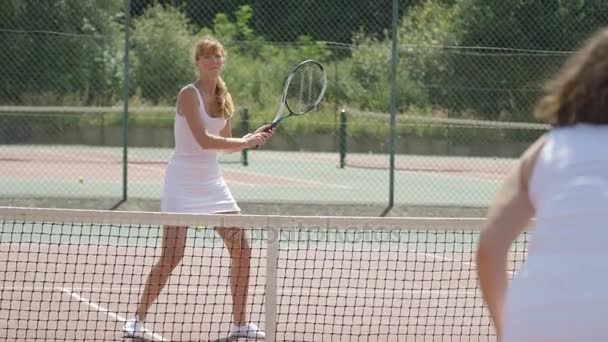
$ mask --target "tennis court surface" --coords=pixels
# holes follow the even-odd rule
[[[248,318],[267,331],[267,340],[286,341],[494,341],[495,337],[483,305],[474,270],[474,251],[482,219],[475,218],[399,218],[202,215],[0,207],[0,339],[15,341],[130,341],[121,331],[124,321],[134,313],[148,273],[160,254],[162,225],[189,226],[186,254],[148,314],[145,333],[135,341],[202,341],[225,340],[231,324],[230,257],[212,227],[243,227],[252,246]],[[514,245],[509,266],[514,272],[525,258],[527,237],[524,233]]]
[[[222,172],[235,197],[242,203],[286,203],[338,205],[386,205],[389,189],[388,154],[349,154],[346,168],[339,168],[339,155],[335,153],[260,150],[249,153],[249,166],[240,165],[238,154],[221,155]],[[0,162],[4,177],[0,181],[0,199],[37,199],[50,205],[23,205],[40,207],[44,206],[61,207],[65,200],[82,199],[81,208],[106,208],[96,205],[83,205],[99,199],[119,199],[123,190],[123,157],[121,148],[77,145],[8,145],[4,147]],[[506,173],[512,167],[514,160],[507,158],[486,158],[398,155],[396,159],[395,186],[395,203],[399,205],[485,208],[490,203]],[[130,148],[128,167],[128,199],[160,200],[166,164],[174,150],[168,148]]]

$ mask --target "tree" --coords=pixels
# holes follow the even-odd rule
[[[161,5],[156,5],[147,9],[144,15],[135,19],[133,23],[134,30],[132,35],[134,74],[135,84],[144,99],[153,103],[172,103],[180,88],[194,79],[194,67],[191,52],[194,41],[193,29],[185,15],[173,7],[165,8]]]
[[[5,39],[0,39],[0,51],[4,62],[0,66],[4,81],[0,85],[0,100],[16,104],[24,102],[31,104],[44,101],[48,105],[52,102],[70,102],[85,104],[92,102],[95,94],[104,93],[114,85],[107,83],[115,71],[110,63],[111,58],[107,58],[112,46],[112,19],[120,7],[118,0],[108,1],[82,1],[70,0],[44,1],[25,0],[3,2],[1,13],[2,24],[6,30],[1,32]]]
[[[577,0],[566,1],[558,0],[536,1],[510,0],[460,0],[462,8],[459,24],[463,35],[459,42],[460,46],[468,48],[449,55],[450,68],[444,81],[445,87],[449,92],[447,96],[440,98],[442,104],[451,106],[457,110],[471,109],[489,119],[501,119],[532,120],[531,109],[540,93],[542,84],[556,69],[562,63],[568,52],[577,48],[581,40],[608,20],[608,2]]]

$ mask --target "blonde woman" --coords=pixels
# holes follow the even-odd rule
[[[235,151],[264,145],[274,133],[274,129],[266,131],[267,126],[260,127],[256,132],[237,139],[231,136],[231,119],[234,109],[232,99],[221,76],[225,60],[225,51],[223,45],[215,39],[208,37],[197,43],[195,47],[195,64],[200,76],[197,81],[184,87],[178,94],[174,127],[175,151],[167,166],[161,208],[165,212],[196,213],[202,214],[217,213],[239,214],[240,210],[222,176],[217,157],[217,150]],[[232,315],[233,323],[230,335],[234,337],[265,338],[264,332],[254,324],[247,321],[246,315],[251,251],[249,243],[243,230],[235,227],[220,227],[215,230],[223,240],[231,258],[230,276],[232,296]],[[165,226],[163,231],[162,254],[148,276],[136,313],[124,326],[124,331],[131,336],[144,332],[143,323],[150,307],[156,299],[175,268],[183,258],[186,241],[186,227]]]
[[[503,342],[550,341],[607,341],[606,317],[608,313],[608,225],[608,64],[608,28],[594,34],[586,43],[567,63],[548,86],[536,109],[536,116],[552,125],[552,129],[528,148],[509,175],[490,209],[481,235],[477,253],[477,268],[481,290],[492,318],[498,338]],[[529,246],[527,259],[509,286],[506,270],[507,253],[512,242],[529,224],[534,215],[536,221]]]

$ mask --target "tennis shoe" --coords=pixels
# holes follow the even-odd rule
[[[237,338],[242,337],[250,339],[265,339],[265,333],[256,325],[252,323],[248,323],[240,326],[233,325],[232,329],[230,333],[230,337]]]
[[[144,326],[143,322],[139,321],[138,317],[134,316],[126,321],[123,330],[126,335],[130,337],[134,337],[140,334],[143,334],[145,330],[144,331]]]

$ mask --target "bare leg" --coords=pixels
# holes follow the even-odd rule
[[[247,323],[246,318],[246,309],[248,294],[250,266],[251,248],[245,234],[244,230],[239,228],[216,228],[216,231],[224,241],[224,243],[228,250],[231,258],[230,282],[231,284],[233,316],[233,321],[235,325],[243,325]]]
[[[175,267],[180,263],[184,255],[187,227],[164,226],[163,230],[162,253],[160,258],[152,269],[148,277],[137,309],[136,314],[141,321],[144,321],[149,308],[157,298],[160,292],[166,283]]]

